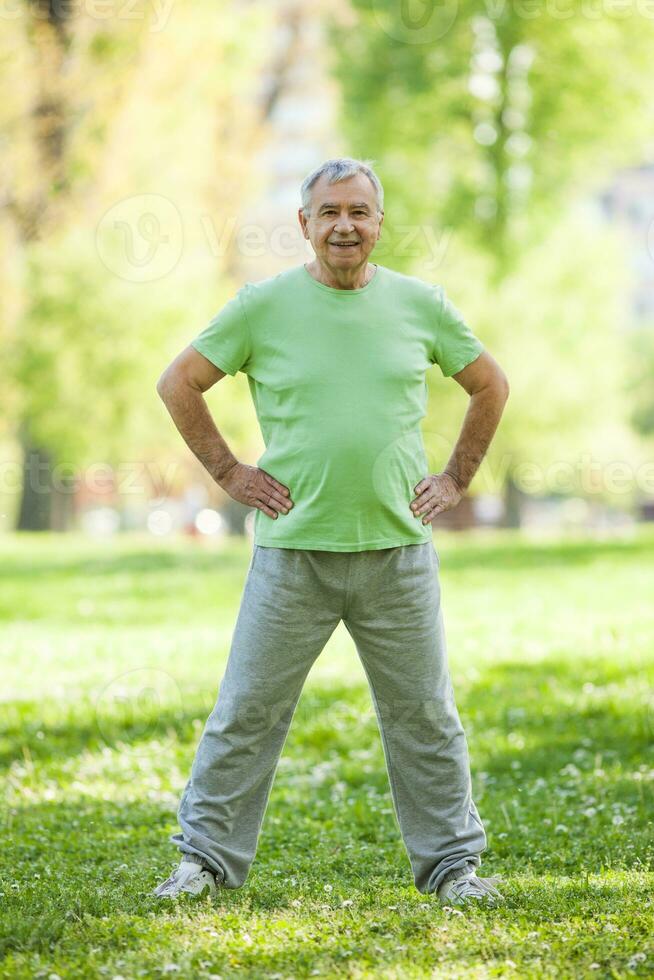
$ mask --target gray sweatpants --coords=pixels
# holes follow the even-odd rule
[[[207,720],[179,806],[178,818],[182,831],[169,837],[181,850],[212,869],[224,887],[237,888],[244,883],[255,857],[258,839],[277,765],[306,676],[341,619],[350,633],[367,676],[381,734],[395,812],[419,892],[435,892],[448,872],[469,864],[476,868],[486,844],[485,832],[472,798],[467,742],[456,707],[448,667],[440,598],[439,559],[431,541],[357,553],[254,546],[228,659],[215,706]]]

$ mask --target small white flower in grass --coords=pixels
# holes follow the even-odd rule
[[[601,968],[600,964],[596,963],[591,963],[589,968],[592,970],[596,970],[601,969]]]
[[[597,811],[595,807],[590,806],[586,808],[586,809],[582,811],[584,816],[588,818],[592,818],[596,815]]]
[[[647,958],[645,953],[640,952],[633,955],[630,959],[627,964],[628,968],[633,969],[639,964],[644,962]]]
[[[612,822],[614,826],[618,826],[624,823],[624,818],[623,816],[619,814],[615,814],[612,819]]]
[[[394,911],[398,909],[398,906],[396,905],[392,905],[387,907],[388,910],[392,910]]]
[[[351,899],[346,899],[341,903],[343,908],[344,907],[348,907],[353,905],[353,900]]]
[[[555,833],[559,833],[564,834],[569,832],[567,826],[563,824],[558,824],[555,828]]]
[[[251,945],[253,941],[251,937],[248,933],[243,933],[242,938],[243,942],[247,944],[247,945]]]
[[[179,972],[180,968],[177,964],[172,963],[166,964],[162,967],[162,972],[168,973]]]
[[[301,900],[296,898],[290,903],[293,907],[297,908],[301,907]]]
[[[324,886],[324,890],[327,892],[331,892],[333,890],[333,886],[330,884],[325,884]]]

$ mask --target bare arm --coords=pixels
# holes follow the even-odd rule
[[[487,351],[483,351],[474,361],[452,377],[466,390],[470,398],[460,434],[443,473],[426,477],[415,488],[416,496],[410,505],[415,515],[423,515],[422,524],[428,523],[440,512],[456,506],[475,475],[493,438],[509,395],[508,379],[499,365]]]
[[[471,395],[459,437],[444,471],[453,477],[462,493],[467,489],[480,465],[496,431],[509,394],[509,385],[506,375],[491,355],[485,350],[478,358],[452,377]]]
[[[157,384],[157,391],[169,412],[175,425],[188,446],[218,484],[234,499],[263,511],[275,519],[279,512],[286,513],[293,506],[288,488],[261,469],[240,463],[233,454],[217,428],[203,396],[205,391],[225,377],[225,373],[189,345],[182,351],[162,374]]]

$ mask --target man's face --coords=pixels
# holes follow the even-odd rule
[[[300,208],[299,218],[305,238],[310,241],[318,259],[332,270],[358,269],[365,266],[368,258],[380,236],[384,213],[378,214],[374,187],[365,174],[358,172],[355,176],[330,184],[326,177],[322,177],[313,185],[310,216],[306,217]]]

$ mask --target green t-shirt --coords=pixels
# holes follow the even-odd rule
[[[266,449],[256,464],[289,488],[294,507],[275,519],[256,509],[253,541],[260,546],[357,552],[430,541],[433,528],[410,510],[415,485],[429,473],[419,421],[427,414],[426,369],[437,363],[445,377],[454,375],[485,350],[441,288],[380,265],[365,287],[344,291],[317,282],[302,264],[259,282],[247,282],[192,342],[192,346],[226,374],[246,373]]]

